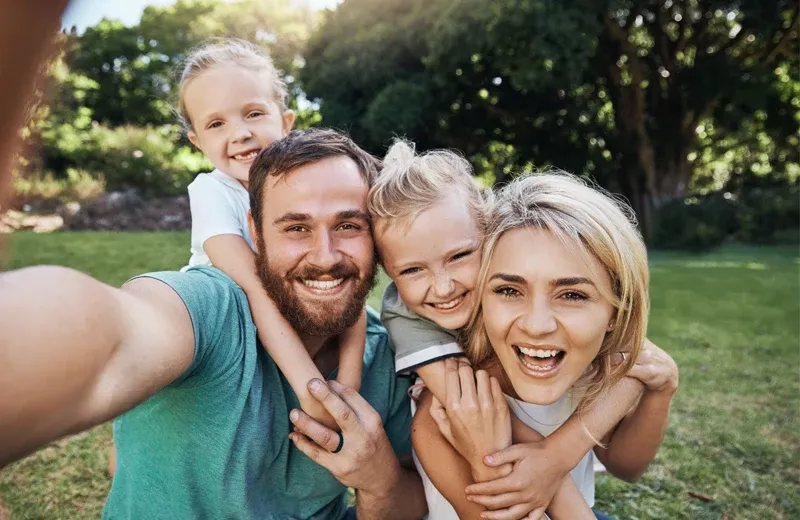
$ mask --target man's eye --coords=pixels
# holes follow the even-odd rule
[[[286,227],[286,232],[293,233],[297,233],[305,231],[305,229],[303,226],[295,225],[296,226],[291,226],[287,228]]]
[[[355,230],[360,229],[355,225],[351,223],[344,223],[339,226],[340,231],[341,230]]]
[[[501,286],[493,290],[494,293],[507,298],[512,298],[520,295],[519,291],[511,287]]]

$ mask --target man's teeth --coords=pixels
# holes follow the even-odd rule
[[[438,309],[445,310],[451,309],[458,305],[463,299],[463,295],[459,297],[454,299],[450,301],[445,303],[441,303],[433,304],[434,307]]]
[[[531,357],[543,358],[547,358],[555,356],[560,352],[556,350],[548,350],[534,349],[522,347],[519,347],[519,350],[524,354]]]
[[[303,280],[303,282],[306,286],[311,288],[325,290],[329,290],[334,288],[341,284],[344,280],[344,278],[339,278],[341,279],[320,281],[321,280]]]
[[[254,150],[245,154],[237,154],[233,157],[237,160],[248,160],[254,158],[258,153],[258,151]]]

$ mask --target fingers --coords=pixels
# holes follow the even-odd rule
[[[499,382],[497,378],[491,377],[490,380],[490,389],[494,403],[495,407],[500,408],[509,405],[506,401]]]
[[[289,437],[297,448],[314,462],[330,470],[331,457],[335,456],[330,453],[313,442],[303,434],[296,432],[289,434]]]
[[[445,371],[446,397],[447,407],[451,408],[461,402],[461,387],[458,369],[458,364],[456,360],[452,358],[445,359]]]
[[[542,508],[530,512],[527,517],[526,516],[524,520],[545,520],[546,516],[545,515],[545,510],[546,509]]]
[[[489,511],[481,513],[481,518],[488,520],[520,520],[526,518],[529,512],[527,504],[519,504],[506,509],[494,511]]]
[[[290,419],[296,428],[298,432],[309,438],[322,448],[330,452],[336,449],[339,443],[339,434],[333,430],[322,425],[300,410],[295,409],[290,412]]]
[[[337,387],[341,389],[349,388],[337,382],[332,381],[327,384],[319,379],[312,379],[309,383],[308,388],[313,397],[317,399],[331,415],[342,430],[351,429],[358,426],[358,418],[356,414],[353,410],[336,392],[332,391],[329,385]]]
[[[459,363],[458,371],[461,388],[461,399],[462,401],[470,404],[477,403],[477,392],[475,384],[475,376],[472,367],[466,363]]]
[[[624,363],[628,358],[630,354],[626,352],[618,352],[613,354],[612,354],[610,358],[612,366],[617,366]]]
[[[449,442],[451,439],[451,432],[449,420],[446,411],[439,400],[433,395],[429,412],[431,416],[434,420],[442,434]]]
[[[374,409],[359,392],[354,389],[335,380],[332,380],[327,383],[330,387],[349,407],[356,414],[356,418],[362,419],[369,414],[375,413]]]
[[[518,492],[511,492],[498,495],[468,495],[467,499],[471,502],[479,504],[491,510],[496,510],[508,508],[521,503],[523,499]]]
[[[497,466],[515,462],[524,457],[526,452],[526,448],[524,444],[516,444],[483,458],[485,463],[490,466]]]
[[[494,402],[489,374],[484,370],[477,370],[475,374],[477,393],[477,401],[483,409],[489,409],[494,408]]]
[[[519,490],[512,470],[512,473],[504,477],[489,481],[472,484],[466,487],[465,493],[472,496],[483,495],[487,496],[492,495],[498,495],[506,493],[518,492]]]

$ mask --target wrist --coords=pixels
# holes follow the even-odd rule
[[[363,488],[357,490],[359,494],[359,501],[363,500],[365,497],[377,501],[384,501],[389,499],[395,494],[401,479],[402,469],[396,457],[394,457],[391,470],[384,473],[385,477],[371,486]]]
[[[583,438],[586,440],[585,445],[577,443],[563,435],[558,435],[558,429],[554,434],[545,438],[541,443],[549,461],[557,473],[563,477],[569,474],[571,470],[579,464],[585,454],[595,446],[595,441],[584,433]],[[571,442],[563,442],[562,437],[565,439]]]

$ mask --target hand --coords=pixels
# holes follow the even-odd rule
[[[487,469],[483,461],[483,457],[510,445],[512,437],[510,413],[498,381],[482,369],[474,373],[468,363],[450,358],[445,360],[446,410],[434,396],[430,412],[441,432],[453,446],[471,465],[474,475]]]
[[[467,499],[491,510],[485,514],[484,518],[491,520],[519,519],[524,518],[534,519],[543,518],[544,513],[569,472],[569,468],[562,468],[555,457],[549,452],[546,441],[517,444],[486,457],[483,461],[490,466],[499,466],[513,463],[511,474],[494,480],[471,485],[466,488]]]
[[[648,392],[663,392],[671,395],[677,391],[679,380],[678,368],[674,360],[665,351],[646,339],[634,367],[626,375],[638,379],[645,385]]]
[[[290,412],[290,419],[297,430],[289,435],[297,448],[312,460],[327,469],[344,485],[377,496],[385,496],[391,493],[400,476],[400,466],[384,430],[380,416],[361,395],[352,389],[334,381],[324,382],[316,378],[309,383],[309,390],[314,397],[319,400],[340,427],[343,441],[341,452],[332,453],[339,446],[340,434],[320,424],[300,410],[295,409]]]

